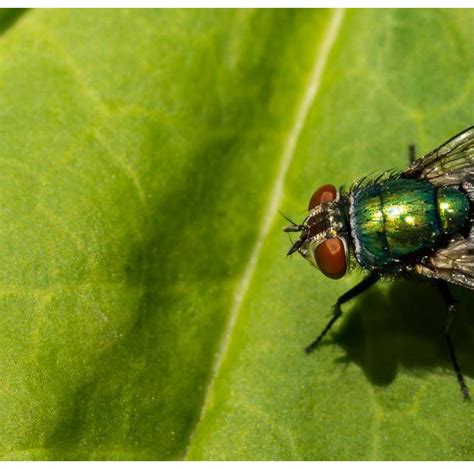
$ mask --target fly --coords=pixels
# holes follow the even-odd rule
[[[327,184],[317,189],[310,198],[307,215],[300,224],[291,223],[284,231],[301,233],[300,238],[289,248],[288,255],[297,252],[329,278],[337,279],[343,276],[356,264],[368,273],[363,280],[337,299],[330,320],[315,340],[304,349],[308,353],[314,350],[342,314],[341,306],[364,292],[383,277],[425,277],[434,282],[446,306],[446,317],[444,331],[450,357],[463,397],[470,400],[469,391],[460,368],[449,332],[450,326],[456,311],[456,303],[448,284],[455,284],[474,290],[474,126],[470,126],[420,159],[415,159],[414,146],[410,147],[410,166],[403,172],[387,172],[374,179],[363,178],[346,190]]]

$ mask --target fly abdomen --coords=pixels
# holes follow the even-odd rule
[[[424,250],[436,248],[442,237],[455,233],[465,224],[469,214],[469,202],[466,196],[456,188],[448,187],[438,188],[425,180],[415,180],[399,178],[376,183],[354,191],[351,197],[350,220],[356,258],[361,265],[370,269],[389,266],[397,263],[403,258]]]
[[[450,187],[437,188],[437,207],[441,228],[444,234],[453,234],[462,228],[465,224],[469,214],[470,205],[467,196],[456,188]]]

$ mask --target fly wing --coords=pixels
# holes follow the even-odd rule
[[[466,239],[459,235],[451,240],[447,247],[439,250],[421,264],[416,267],[417,272],[422,275],[427,277],[440,279],[472,289],[474,289],[474,228],[470,233],[469,237]]]
[[[406,171],[401,174],[401,177],[406,178],[426,179],[436,186],[459,185],[463,180],[474,178],[474,126],[471,126],[423,157],[414,161]]]
[[[458,233],[451,239],[446,247],[438,250],[433,254],[416,266],[416,271],[420,274],[427,277],[440,279],[472,289],[474,289],[474,228],[471,228],[467,238]],[[474,180],[464,180],[461,185],[471,202],[474,203]]]

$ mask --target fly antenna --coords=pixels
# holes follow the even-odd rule
[[[278,211],[283,218],[284,218],[290,223],[295,226],[299,226],[298,225],[282,212],[279,209]]]
[[[290,224],[291,222],[291,226],[286,227],[282,230],[285,232],[299,232],[303,230],[304,226],[302,225],[297,224],[279,210],[278,210],[281,216],[285,218]]]

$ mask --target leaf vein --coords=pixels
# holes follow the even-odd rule
[[[62,60],[62,63],[68,67],[80,87],[79,90],[83,97],[94,103],[96,110],[102,117],[107,118],[111,115],[110,111],[101,95],[95,88],[90,85],[83,72],[67,49],[64,48],[59,40],[51,31],[41,28],[38,32],[45,37],[48,43]],[[112,158],[129,179],[135,188],[137,192],[140,203],[147,214],[146,207],[147,209],[146,197],[140,180],[132,166],[127,163],[124,158],[118,157],[109,144],[107,140],[99,130],[95,134],[98,141],[105,148]]]
[[[208,409],[216,380],[228,351],[231,338],[244,299],[255,271],[262,248],[272,225],[283,195],[284,182],[295,152],[299,137],[304,126],[310,109],[318,93],[328,58],[338,36],[344,16],[344,10],[336,9],[332,15],[322,41],[317,45],[314,62],[310,72],[307,86],[297,105],[295,115],[290,127],[280,158],[277,174],[259,231],[257,239],[251,252],[245,269],[236,289],[228,320],[211,374],[211,378],[205,393],[204,401],[200,415],[190,436],[184,457],[186,459],[197,429]]]

